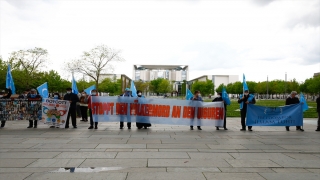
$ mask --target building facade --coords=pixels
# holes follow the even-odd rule
[[[188,65],[133,65],[133,80],[138,81],[138,80],[147,81],[151,81],[160,78],[166,79],[170,81],[184,81],[184,80],[188,81],[189,77],[189,70]]]

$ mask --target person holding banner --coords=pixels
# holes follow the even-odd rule
[[[246,131],[246,123],[247,107],[248,104],[255,104],[256,102],[256,101],[253,95],[249,94],[249,90],[245,90],[243,95],[240,95],[240,100],[239,98],[238,103],[240,103],[241,120],[242,129],[239,130],[241,131]],[[248,126],[248,130],[251,131],[252,131],[252,126]]]
[[[66,125],[65,123],[65,128],[69,128],[69,122],[70,116],[71,116],[73,128],[77,128],[76,119],[76,110],[77,106],[76,103],[79,102],[79,99],[77,94],[72,93],[72,89],[70,88],[65,89],[67,90],[67,95],[66,93],[63,100],[68,100],[70,103],[69,111],[67,116]]]
[[[139,130],[140,129],[143,127],[145,128],[143,129],[147,129],[147,127],[151,127],[151,124],[149,120],[149,117],[145,116],[146,117],[142,117],[142,122],[138,122],[138,121],[137,119],[136,126]],[[138,90],[137,92],[137,96],[140,98],[144,98],[144,96],[142,96],[142,91]]]
[[[130,89],[128,88],[126,88],[125,91],[125,93],[120,96],[124,97],[133,97]],[[128,115],[126,115],[127,119],[127,125],[128,129],[131,129],[131,117]],[[120,115],[120,129],[123,129],[124,123],[124,118],[126,118],[122,115],[121,117]]]
[[[12,94],[12,91],[9,87],[8,92],[6,95],[4,90],[0,92],[0,99],[10,99],[10,98]],[[3,128],[5,126],[6,120],[5,114],[1,113],[3,114],[0,114],[1,124],[1,128]]]
[[[316,100],[317,106],[318,119],[317,124],[317,129],[314,131],[320,131],[320,94]]]
[[[40,95],[38,95],[36,90],[35,89],[31,89],[30,93],[27,97],[30,102],[31,106],[30,105],[31,109],[29,111],[29,116],[30,114],[29,121],[29,126],[26,128],[33,128],[31,127],[37,128],[38,118],[37,120],[38,107],[36,107],[36,102],[41,100],[42,99]]]
[[[53,94],[53,99],[55,99],[60,100],[61,99],[60,94],[56,92],[56,93]]]
[[[91,95],[87,98],[87,109],[89,109],[90,123],[90,127],[87,129],[93,129],[93,121],[92,110],[91,106],[92,96],[97,96],[99,95],[96,89],[94,89],[91,91]],[[95,126],[94,129],[98,129],[98,122],[94,122]]]
[[[218,97],[217,97],[211,101],[214,102],[221,102],[221,100],[224,104],[224,127],[223,125],[224,129],[224,130],[228,130],[226,127],[226,117],[227,105],[225,101],[224,101],[222,97],[222,93],[220,92],[216,93],[218,94]],[[220,127],[216,126],[216,130],[219,130],[219,128]]]
[[[203,99],[202,98],[199,90],[197,90],[194,92],[194,96],[189,100],[196,101],[202,101],[203,103]],[[201,127],[202,126],[197,126],[198,130],[202,130]],[[193,124],[190,126],[190,130],[193,130]],[[193,123],[193,119],[192,121],[191,119],[191,123]]]
[[[88,109],[88,97],[86,92],[82,92],[80,99],[80,109],[82,118],[83,119],[79,121],[83,121],[86,122],[88,121],[88,117],[87,113]]]
[[[285,106],[286,105],[299,104],[300,102],[300,100],[296,97],[297,93],[296,91],[292,91],[290,95],[286,100]],[[305,130],[300,127],[302,126],[296,126],[296,130],[304,131]],[[289,127],[291,126],[286,126],[286,130],[289,131],[290,131]]]
[[[27,90],[22,93],[24,94],[19,95],[18,99],[27,99],[29,92],[28,90]]]

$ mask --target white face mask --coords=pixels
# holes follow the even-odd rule
[[[24,94],[24,96],[27,96],[29,94]]]
[[[72,93],[70,92],[72,91],[67,91],[68,94]]]
[[[198,94],[198,97],[201,97],[201,94]]]
[[[137,94],[140,96],[143,94],[139,93]]]
[[[4,95],[0,95],[0,98],[4,97],[2,96]]]
[[[95,96],[96,94],[96,92],[92,92],[91,95]]]
[[[245,93],[243,94],[248,95],[250,93]]]
[[[82,96],[85,96],[85,94],[82,94]]]
[[[54,95],[55,98],[58,98],[58,95]]]

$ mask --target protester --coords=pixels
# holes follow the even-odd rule
[[[5,92],[5,90],[2,90],[0,93],[0,99],[10,99],[10,98],[12,94],[12,90],[10,88],[6,90],[8,90],[8,93]],[[1,127],[2,129],[5,125],[6,121],[6,115],[2,113],[0,115],[1,123]],[[1,106],[0,108],[2,108]]]
[[[242,129],[239,130],[242,131],[246,131],[246,123],[245,123],[247,111],[247,105],[250,104],[255,104],[256,102],[255,97],[253,95],[249,94],[249,90],[245,90],[244,93],[244,95],[240,95],[240,100],[239,98],[238,103],[240,103],[241,120]],[[251,131],[252,131],[252,126],[248,126],[248,130]]]
[[[124,120],[125,116],[127,117],[127,125],[128,129],[131,129],[131,117],[128,115],[122,115],[120,117],[120,129],[123,129],[124,125]],[[124,94],[123,94],[119,96],[126,97],[132,97],[131,90],[128,88],[126,88]]]
[[[201,96],[201,94],[199,90],[197,90],[194,92],[194,96],[189,100],[196,101],[202,101],[203,103],[203,100]],[[201,128],[201,126],[197,126],[198,131],[199,130],[203,130]],[[190,128],[190,130],[193,130],[193,125],[191,125]],[[193,120],[190,122],[193,123]]]
[[[88,97],[86,93],[87,92],[82,92],[80,99],[80,108],[81,112],[82,120],[79,121],[82,121],[87,122],[88,120],[88,113],[87,115],[88,107]]]
[[[317,106],[318,120],[317,125],[317,129],[314,131],[320,131],[320,93],[318,97],[316,100]]]
[[[29,126],[26,128],[33,128],[31,127],[37,128],[38,119],[38,115],[39,107],[37,107],[37,102],[42,100],[40,99],[42,99],[40,95],[38,95],[36,90],[35,89],[31,89],[30,93],[27,97],[30,102],[30,106],[28,111],[30,116],[29,119]]]
[[[76,105],[76,115],[77,113],[76,117],[78,118],[81,118],[82,117],[80,105],[80,102],[77,102]],[[80,99],[82,95],[83,94],[79,93],[77,95],[79,100]]]
[[[87,103],[88,101],[87,106],[88,104],[87,109],[89,109],[90,123],[90,127],[87,129],[93,129],[93,123],[92,108],[91,106],[92,96],[98,96],[98,91],[95,89],[94,88],[91,92],[91,94],[88,98],[87,101]],[[98,129],[98,122],[94,122],[95,127],[94,128],[94,129]]]
[[[142,129],[140,128],[144,127],[144,129],[147,129],[147,127],[151,127],[151,124],[147,116],[143,116],[145,117],[142,117],[142,122],[138,122],[139,119],[137,119],[136,126],[138,129]],[[137,96],[140,98],[144,98],[144,96],[142,96],[142,91],[138,90],[137,92]]]
[[[223,124],[224,130],[228,130],[226,127],[226,116],[227,106],[226,102],[222,99],[222,93],[220,92],[218,92],[218,97],[215,98],[211,101],[214,102],[221,102],[221,100],[224,104],[224,126]],[[216,130],[219,130],[219,128],[220,127],[216,126]]]
[[[59,99],[60,100],[61,99],[60,94],[56,92],[56,93],[53,94],[53,99]]]
[[[28,97],[29,91],[27,90],[22,93],[24,94],[19,95],[19,97],[17,98],[22,99],[27,99]]]
[[[65,128],[69,128],[69,122],[70,116],[71,116],[73,128],[77,128],[76,115],[76,103],[79,102],[79,98],[78,98],[77,94],[72,93],[72,89],[70,88],[65,89],[67,90],[67,94],[64,95],[64,99],[62,100],[68,100],[70,103],[69,111],[67,116],[66,125],[65,123]]]
[[[292,91],[291,93],[286,100],[285,105],[299,104],[300,102],[300,100],[296,97],[297,93],[296,91]],[[302,126],[296,126],[296,130],[304,131],[305,130],[300,127]],[[291,126],[286,126],[286,130],[289,131],[290,131],[289,127]]]

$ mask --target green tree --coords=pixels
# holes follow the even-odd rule
[[[226,87],[223,83],[221,84],[216,88],[216,92],[222,92],[223,87],[226,88]]]
[[[194,91],[198,90],[200,91],[202,95],[206,95],[213,94],[214,86],[213,82],[210,80],[206,80],[208,81],[196,81],[196,82],[192,84],[192,92],[196,92]]]

